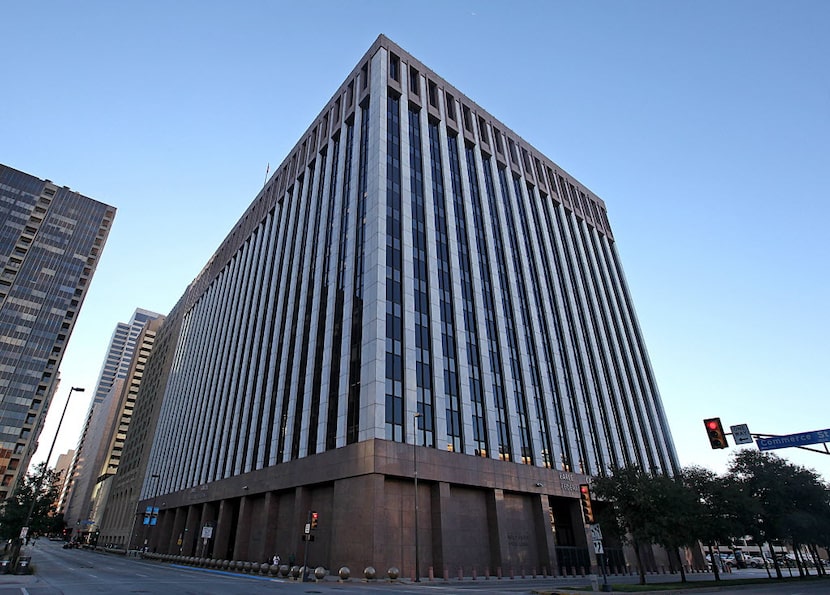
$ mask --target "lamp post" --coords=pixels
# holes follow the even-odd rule
[[[38,476],[32,494],[32,498],[23,529],[28,533],[28,529],[31,523],[35,506],[39,498],[43,481],[48,470],[49,461],[51,458],[67,408],[73,392],[83,392],[86,390],[81,387],[71,387],[68,396],[57,425],[44,465],[43,472]],[[14,552],[13,558],[16,559],[20,548],[23,533],[21,530],[21,536],[17,541],[17,546]]]
[[[420,582],[419,546],[418,507],[418,482],[417,459],[417,448],[418,420],[421,416],[421,413],[414,413],[413,424],[414,435],[413,440],[413,456],[414,478],[414,509],[415,549],[415,582]]]

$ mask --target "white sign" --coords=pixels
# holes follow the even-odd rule
[[[209,525],[205,525],[202,529],[201,533],[201,537],[206,540],[211,539],[212,537],[213,531],[213,527]]]
[[[23,540],[27,537],[28,531],[28,526],[25,526],[21,528],[19,539]]]
[[[590,524],[591,536],[593,541],[602,541],[602,536],[601,529],[599,524]]]
[[[306,534],[310,534],[310,523],[306,523],[304,529],[304,533]]]
[[[752,444],[754,441],[751,435],[747,424],[740,424],[738,425],[730,426],[733,438],[736,445],[748,444]]]
[[[593,541],[593,543],[595,554],[604,554],[604,550],[602,541]]]

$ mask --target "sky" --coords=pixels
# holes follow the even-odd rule
[[[830,213],[830,3],[823,1],[509,1],[211,1],[143,2],[11,0],[0,9],[0,162],[117,207],[115,223],[61,365],[61,383],[33,461],[45,458],[70,386],[86,387],[86,393],[74,393],[52,457],[75,446],[114,327],[139,307],[167,314],[262,187],[268,166],[273,172],[379,34],[383,32],[604,199],[682,466],[701,465],[722,473],[738,448],[711,450],[701,420],[718,415],[727,426],[746,423],[752,433],[781,435],[829,428],[830,337],[827,223]],[[830,478],[830,456],[789,448],[775,453]]]

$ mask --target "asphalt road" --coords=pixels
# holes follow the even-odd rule
[[[79,549],[63,550],[59,542],[40,540],[36,547],[27,548],[24,554],[31,556],[36,573],[30,576],[0,575],[0,595],[90,595],[95,594],[120,595],[207,595],[312,594],[375,595],[383,593],[409,594],[446,593],[514,594],[589,585],[589,578],[526,579],[425,581],[421,583],[353,580],[342,583],[331,577],[322,582],[305,583],[281,579],[221,572],[125,557]],[[718,590],[721,594],[798,595],[830,594],[830,580],[739,587],[729,585],[729,578],[766,577],[765,570],[743,570],[727,575]],[[677,575],[648,576],[648,582],[667,582],[679,580]],[[636,582],[637,576],[629,577],[610,577],[611,583]],[[690,574],[690,580],[711,580],[711,574]]]

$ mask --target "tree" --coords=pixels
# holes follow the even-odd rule
[[[743,450],[735,455],[730,465],[728,479],[738,485],[746,497],[754,502],[751,523],[747,525],[747,533],[755,538],[757,543],[783,541],[791,542],[797,549],[800,544],[811,544],[823,539],[822,530],[829,509],[827,488],[813,471],[792,464],[775,455],[749,450]],[[783,577],[776,557],[773,557],[777,578]]]
[[[705,468],[692,466],[682,469],[681,481],[692,494],[697,504],[695,527],[696,539],[709,545],[709,554],[716,581],[720,580],[719,567],[711,544],[728,544],[738,537],[748,534],[746,527],[751,526],[751,520],[756,504],[743,493],[735,483],[724,478]]]
[[[636,555],[640,580],[640,584],[645,584],[645,570],[642,561],[640,547],[656,542],[677,556],[679,547],[693,544],[696,540],[694,530],[696,503],[691,493],[680,483],[667,476],[648,474],[635,465],[612,469],[610,476],[595,479],[592,486],[597,497],[611,505],[599,512],[600,521],[604,531],[608,531],[624,542],[631,543]],[[685,571],[678,555],[682,578],[685,582]]]
[[[27,474],[19,485],[13,496],[5,500],[0,508],[0,539],[18,539],[22,529],[29,519],[28,530],[29,535],[49,532],[54,524],[54,504],[58,494],[57,480],[59,475],[56,471],[47,469],[45,462],[38,465],[34,472]]]

